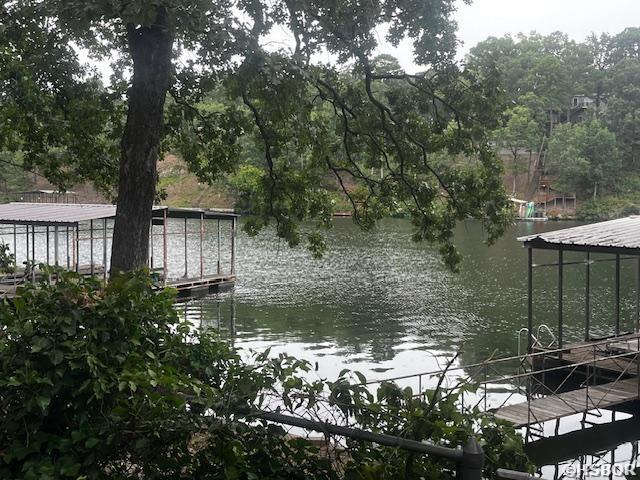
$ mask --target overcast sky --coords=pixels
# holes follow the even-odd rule
[[[459,26],[458,37],[464,43],[459,52],[459,58],[463,57],[471,47],[490,36],[501,36],[507,34],[528,33],[534,30],[543,34],[559,31],[565,32],[575,40],[581,41],[592,32],[600,33],[604,32],[617,33],[627,27],[640,27],[640,0],[474,0],[472,5],[465,5],[462,1],[458,0],[458,11],[454,14]],[[393,49],[388,46],[382,46],[380,50],[398,57],[405,68],[412,69],[411,54],[408,48]]]
[[[501,36],[508,34],[529,33],[533,31],[544,34],[560,31],[566,33],[574,40],[581,41],[592,32],[600,33],[605,32],[615,34],[627,27],[640,26],[640,0],[474,0],[471,5],[467,5],[461,0],[456,0],[459,8],[454,17],[458,23],[458,38],[463,42],[458,52],[458,59],[462,60],[470,48],[490,36]],[[404,42],[396,49],[384,41],[384,28],[378,31],[379,53],[388,53],[394,55],[408,72],[423,70],[413,63],[411,43]],[[273,49],[293,45],[291,34],[277,28],[267,39]],[[92,62],[97,66],[107,83],[110,71],[107,62]],[[318,59],[331,62],[331,57],[319,55]],[[81,53],[81,58],[86,59],[86,54]]]

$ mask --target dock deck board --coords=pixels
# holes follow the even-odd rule
[[[589,410],[600,408],[606,408],[639,399],[639,381],[637,377],[596,386],[589,386],[587,396],[587,387],[551,396],[544,397],[521,403],[498,408],[494,413],[497,418],[511,422],[516,426],[521,426],[553,420]]]

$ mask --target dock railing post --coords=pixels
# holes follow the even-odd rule
[[[458,467],[459,478],[463,480],[481,480],[482,478],[484,463],[484,453],[481,446],[475,438],[471,436],[463,448],[463,455]]]

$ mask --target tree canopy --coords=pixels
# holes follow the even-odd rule
[[[453,0],[322,1],[191,1],[16,0],[1,7],[0,149],[23,152],[26,164],[37,168],[62,187],[86,178],[118,198],[112,265],[123,271],[146,263],[150,210],[156,194],[156,160],[169,150],[180,154],[202,181],[211,181],[237,168],[249,138],[261,154],[260,175],[250,196],[254,216],[245,226],[251,234],[274,222],[277,234],[294,246],[305,239],[316,254],[324,248],[318,229],[328,225],[331,211],[324,180],[333,177],[349,200],[356,221],[366,229],[402,205],[412,214],[416,239],[436,243],[452,267],[459,259],[451,240],[455,221],[469,217],[486,219],[489,240],[501,233],[508,219],[508,203],[500,181],[501,168],[487,144],[487,130],[494,128],[503,104],[492,69],[472,71],[454,63],[456,44]],[[392,45],[409,38],[420,73],[406,73],[386,57],[374,58],[381,30]],[[109,63],[114,73],[106,85],[84,57]],[[286,31],[288,44],[275,48],[268,41],[275,31]],[[206,101],[213,92],[225,100],[212,110]],[[463,163],[435,161],[444,154],[468,159]],[[301,230],[302,221],[316,219],[316,228]]]
[[[527,149],[528,137],[524,131],[523,115],[513,115],[527,109],[541,132],[539,145],[546,145],[547,140],[554,141],[549,173],[560,173],[563,186],[578,193],[591,195],[597,183],[602,187],[613,186],[621,170],[607,166],[620,166],[625,172],[637,171],[640,166],[640,146],[638,134],[640,127],[640,50],[640,28],[633,27],[616,34],[591,35],[583,42],[575,42],[559,31],[546,36],[535,33],[497,38],[491,37],[472,48],[467,58],[468,68],[478,72],[497,69],[501,74],[501,87],[512,105],[505,111],[501,126],[494,135],[499,145],[510,148],[514,141],[519,149]],[[590,142],[573,151],[571,145],[578,148],[576,139],[586,133],[597,135],[608,149],[608,159],[603,159],[604,152],[584,154],[593,146]],[[557,123],[574,123],[586,120],[587,126],[573,129]],[[588,102],[583,110],[582,100]]]
[[[558,174],[561,186],[570,191],[596,196],[598,187],[610,188],[614,186],[618,171],[620,167],[620,157],[618,153],[615,136],[599,121],[594,118],[586,122],[574,125],[564,124],[557,127],[550,140],[550,160],[549,165],[550,171]]]

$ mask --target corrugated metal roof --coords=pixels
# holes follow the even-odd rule
[[[552,231],[518,238],[519,241],[532,244],[548,244],[548,246],[568,246],[589,248],[594,247],[601,249],[640,249],[640,215],[635,215],[629,217]]]
[[[73,224],[84,221],[94,220],[115,217],[116,209],[116,205],[92,204],[37,203],[12,202],[7,204],[0,204],[0,223],[6,223],[63,224]],[[167,207],[154,207],[154,209],[163,209]]]
[[[116,205],[98,204],[36,203],[16,202],[0,204],[0,223],[7,224],[64,224],[69,225],[85,221],[109,218],[114,218],[116,213]],[[162,211],[166,210],[169,218],[200,218],[203,213],[205,219],[230,219],[238,216],[232,212],[197,209],[185,209],[169,208],[165,206],[153,206],[154,217],[163,216]]]

